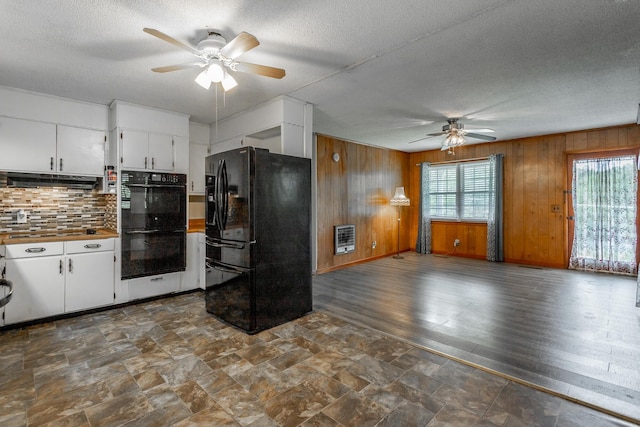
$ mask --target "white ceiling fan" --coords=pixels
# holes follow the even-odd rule
[[[466,130],[463,124],[458,122],[459,119],[455,118],[451,118],[447,120],[447,124],[442,127],[442,131],[428,134],[425,136],[428,138],[445,135],[446,136],[442,143],[441,151],[447,151],[451,154],[454,154],[453,149],[466,143],[466,138],[471,138],[478,139],[490,142],[494,141],[498,138],[492,136],[484,135],[477,132],[488,133],[496,132],[492,129],[488,128],[477,128]],[[409,142],[411,143],[426,139],[422,139]]]
[[[197,57],[200,61],[152,68],[154,72],[162,73],[192,68],[203,68],[204,70],[199,73],[195,80],[203,88],[208,89],[212,83],[221,83],[225,91],[231,90],[238,84],[229,71],[234,71],[254,74],[279,79],[285,77],[285,69],[237,61],[238,57],[260,44],[256,37],[243,31],[229,42],[219,33],[209,30],[207,37],[198,43],[197,48],[189,46],[160,31],[150,28],[144,28],[143,31],[185,50]]]

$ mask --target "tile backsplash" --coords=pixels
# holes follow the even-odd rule
[[[0,185],[0,233],[37,231],[68,230],[94,228],[105,228],[116,230],[117,224],[117,200],[115,194],[103,194],[93,190],[89,190],[61,187],[27,188],[8,188]],[[26,223],[17,223],[17,211],[22,209],[27,216]]]

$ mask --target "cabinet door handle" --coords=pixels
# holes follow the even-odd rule
[[[46,248],[42,247],[35,247],[33,248],[29,248],[25,249],[25,252],[30,253],[41,253],[46,251]]]
[[[52,156],[50,159],[50,170],[53,171],[54,169],[54,159]]]
[[[146,170],[148,162],[148,161],[147,157],[145,157],[144,163],[144,167]]]
[[[63,273],[63,262],[61,259],[59,262],[59,274],[62,275]]]
[[[64,159],[60,158],[59,163],[59,171],[63,171],[63,160]]]
[[[73,272],[73,268],[72,259],[69,259],[69,273],[72,273]]]
[[[156,158],[152,157],[152,165],[151,169],[155,169],[155,159]]]
[[[87,244],[83,246],[85,247],[83,248],[90,249],[97,249],[101,248],[101,244]]]
[[[194,181],[191,181],[191,189],[193,192],[194,188]]]

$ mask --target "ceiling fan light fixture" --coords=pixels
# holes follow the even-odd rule
[[[154,72],[163,73],[190,68],[205,68],[194,80],[202,87],[208,90],[212,83],[221,83],[225,91],[232,89],[238,85],[235,79],[227,73],[227,69],[278,79],[283,78],[286,74],[284,69],[257,64],[235,62],[236,58],[259,45],[259,41],[252,35],[246,32],[241,32],[229,42],[219,33],[209,30],[205,39],[199,42],[196,49],[162,32],[152,28],[143,28],[144,32],[189,52],[199,58],[199,62],[152,68]]]
[[[208,71],[206,68],[205,70],[198,74],[194,81],[206,90],[208,90],[211,84],[211,80],[208,75]]]
[[[229,73],[225,73],[225,76],[221,83],[225,91],[225,92],[230,90],[236,87],[238,83],[237,82]]]
[[[218,83],[222,81],[224,77],[224,70],[222,66],[216,62],[213,62],[208,66],[207,71],[207,75],[211,82]]]
[[[451,131],[446,138],[444,142],[443,147],[449,147],[447,148],[455,147],[463,145],[466,141],[464,137],[464,133],[457,131]]]

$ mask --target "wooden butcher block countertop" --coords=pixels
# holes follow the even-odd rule
[[[95,234],[88,234],[86,229],[66,230],[49,230],[27,231],[0,234],[0,244],[4,245],[13,244],[30,243],[51,242],[64,241],[87,240],[101,239],[119,237],[118,233],[112,230],[102,228],[100,229],[95,229]]]

